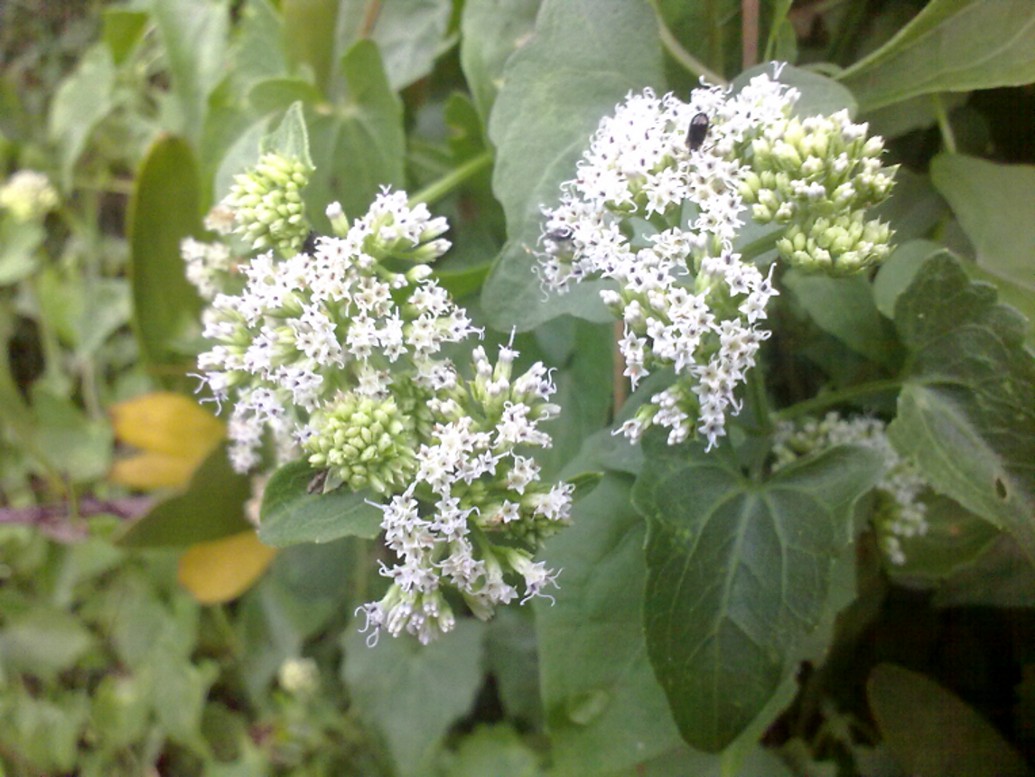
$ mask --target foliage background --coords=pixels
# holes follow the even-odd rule
[[[6,174],[28,167],[48,173],[62,201],[40,224],[0,223],[0,497],[0,764],[5,774],[417,775],[948,774],[1026,774],[1035,755],[1033,665],[1033,377],[1030,321],[1035,310],[1035,12],[1026,0],[762,4],[758,39],[742,33],[752,2],[345,0],[149,0],[53,4],[24,0],[0,9],[0,161]],[[889,140],[889,160],[904,164],[884,216],[897,228],[898,253],[876,278],[838,282],[788,273],[766,366],[767,389],[781,408],[828,390],[846,392],[845,405],[891,419],[895,445],[919,458],[939,491],[937,529],[902,571],[884,569],[859,508],[851,546],[835,537],[863,483],[859,453],[833,452],[797,474],[826,497],[809,552],[828,576],[807,628],[787,624],[756,666],[724,657],[666,679],[656,651],[679,651],[737,613],[698,604],[665,565],[709,579],[736,569],[743,557],[681,558],[674,544],[687,495],[671,487],[710,467],[728,479],[724,497],[751,501],[734,461],[687,450],[632,449],[611,438],[611,329],[589,291],[543,306],[529,251],[539,236],[539,205],[553,201],[597,122],[628,90],[689,91],[703,71],[726,80],[771,57],[796,63],[806,101],[817,110],[847,106]],[[361,213],[382,184],[424,191],[435,213],[449,217],[455,248],[439,268],[440,281],[503,340],[515,326],[523,358],[555,364],[566,418],[547,463],[551,473],[606,469],[602,483],[579,503],[575,524],[548,545],[546,558],[565,569],[557,605],[510,609],[488,624],[465,620],[449,640],[424,648],[391,639],[367,650],[350,616],[374,586],[368,528],[343,530],[333,503],[300,501],[290,487],[262,531],[279,553],[241,536],[250,483],[228,471],[218,422],[182,405],[198,343],[200,302],[183,276],[179,239],[203,233],[200,218],[258,153],[258,142],[300,101],[318,174],[306,193],[311,214],[338,198],[349,213]],[[686,626],[672,645],[647,647],[652,612],[677,612]],[[281,670],[304,657],[319,673],[300,685]],[[894,380],[885,393],[851,399],[852,387]],[[694,682],[720,689],[706,706]],[[781,607],[763,592],[753,607]],[[728,701],[740,714],[713,712]]]

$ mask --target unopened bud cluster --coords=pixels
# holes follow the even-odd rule
[[[888,228],[862,219],[863,208],[883,198],[890,186],[890,176],[879,171],[880,139],[865,139],[865,126],[851,124],[843,114],[800,121],[791,116],[799,92],[761,74],[736,93],[717,87],[695,88],[687,103],[670,94],[659,98],[650,90],[631,94],[599,126],[577,167],[577,177],[562,184],[560,203],[543,209],[544,219],[537,270],[545,289],[563,293],[578,281],[603,279],[611,282],[600,297],[625,328],[619,344],[634,390],[641,379],[658,370],[673,370],[676,379],[667,389],[652,396],[619,431],[635,442],[651,426],[667,427],[670,445],[701,434],[712,447],[726,432],[726,422],[742,408],[737,392],[769,332],[765,327],[768,301],[777,293],[771,281],[772,267],[762,270],[734,249],[752,202],[757,220],[787,223],[780,248],[794,264],[821,263],[838,272],[880,260],[887,251]]]
[[[780,424],[776,432],[773,450],[775,458],[773,469],[777,470],[804,456],[841,444],[857,445],[878,451],[884,463],[884,472],[875,489],[877,501],[873,517],[873,526],[882,551],[892,564],[901,565],[907,560],[901,541],[927,533],[926,504],[920,499],[928,488],[928,484],[913,461],[900,457],[887,438],[885,423],[878,419],[861,417],[845,418],[831,411],[822,419],[809,419],[797,426],[789,423]]]
[[[355,492],[368,487],[378,494],[386,494],[404,487],[416,468],[415,450],[417,441],[412,421],[399,409],[393,397],[369,397],[350,392],[342,394],[312,414],[309,424],[310,433],[303,443],[310,464],[314,469],[327,471],[324,491],[344,485]]]
[[[279,462],[302,457],[322,475],[324,492],[340,487],[367,492],[382,501],[384,540],[391,554],[381,570],[392,582],[382,600],[361,607],[373,641],[381,631],[412,634],[425,643],[452,629],[456,618],[444,594],[456,590],[479,618],[490,618],[496,605],[543,595],[557,574],[532,558],[540,541],[569,521],[573,487],[543,484],[533,452],[551,446],[551,437],[539,427],[559,413],[549,399],[556,389],[541,362],[517,377],[512,374],[517,351],[505,346],[494,364],[480,346],[474,348],[468,379],[442,351],[482,334],[433,277],[430,265],[449,248],[446,220],[432,217],[425,205],[409,205],[405,193],[384,189],[366,213],[350,222],[336,203],[326,210],[336,235],[315,237],[305,252],[282,257],[272,250],[233,262],[221,243],[183,242],[188,276],[210,302],[202,317],[209,348],[198,357],[203,379],[215,401],[232,405],[228,427],[232,465],[243,472],[264,466],[267,440],[272,437]],[[226,199],[210,221],[220,235],[228,223],[240,224],[239,197]],[[267,206],[253,203],[246,206],[259,213]]]
[[[262,155],[254,167],[236,176],[223,204],[234,214],[234,230],[252,250],[273,249],[283,256],[289,256],[297,251],[302,244],[308,231],[301,192],[308,182],[311,170],[303,161],[273,151]]]
[[[739,190],[745,202],[751,204],[755,221],[785,225],[785,233],[776,243],[782,257],[798,268],[848,275],[884,261],[890,250],[891,229],[878,219],[867,219],[867,210],[885,200],[891,191],[896,167],[882,167],[883,139],[878,136],[867,137],[867,124],[854,124],[844,109],[829,116],[787,117],[766,128],[765,133],[751,141],[749,163]]]

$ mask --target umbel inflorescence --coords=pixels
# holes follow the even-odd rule
[[[595,278],[611,281],[599,296],[624,326],[620,347],[633,388],[650,373],[670,369],[676,377],[666,389],[653,395],[619,431],[634,442],[651,426],[667,428],[670,445],[699,433],[712,448],[725,433],[727,418],[742,409],[737,393],[769,332],[765,327],[767,303],[777,292],[772,283],[773,264],[763,271],[735,248],[747,220],[774,225],[771,242],[783,259],[800,268],[837,274],[857,272],[886,258],[891,231],[881,221],[866,218],[866,209],[887,197],[894,171],[881,167],[882,140],[866,137],[866,125],[852,124],[846,112],[802,119],[792,115],[799,92],[762,74],[735,93],[715,86],[693,90],[688,103],[671,94],[658,98],[650,89],[631,94],[599,126],[577,166],[577,176],[562,185],[560,203],[545,208],[538,271],[545,290],[564,293],[575,283]]]
[[[228,433],[232,465],[242,473],[269,463],[263,448],[272,440],[277,462],[303,457],[322,474],[324,491],[339,487],[368,492],[382,510],[385,542],[394,555],[380,570],[391,582],[385,597],[361,608],[374,640],[382,629],[395,636],[407,631],[426,643],[452,628],[456,619],[444,591],[454,589],[480,618],[489,618],[497,604],[541,595],[557,574],[532,558],[539,541],[569,522],[573,486],[543,483],[533,453],[552,444],[541,424],[558,415],[550,372],[540,362],[514,375],[515,350],[503,346],[494,364],[481,346],[470,349],[470,369],[460,369],[442,350],[482,336],[467,314],[433,278],[430,265],[449,248],[446,220],[432,217],[425,204],[410,205],[404,192],[383,189],[365,214],[350,223],[336,203],[327,212],[336,233],[300,241],[305,224],[297,219],[298,162],[265,158],[253,178],[243,174],[210,223],[226,238],[220,243],[183,242],[187,273],[210,302],[202,317],[209,348],[198,357],[201,378],[217,403],[230,406]],[[227,238],[241,236],[247,246],[274,247],[252,258],[236,260]],[[279,175],[290,180],[291,206],[285,210]],[[272,208],[264,204],[264,188],[276,189]]]

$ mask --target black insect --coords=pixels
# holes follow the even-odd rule
[[[302,244],[301,252],[311,257],[314,257],[317,246],[317,240],[319,236],[317,232],[310,230],[307,234]]]
[[[709,127],[709,117],[703,112],[695,115],[691,120],[687,136],[687,144],[690,151],[693,152],[701,148],[707,135]]]

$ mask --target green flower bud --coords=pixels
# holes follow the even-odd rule
[[[304,241],[308,231],[301,192],[307,183],[311,170],[300,160],[271,152],[263,155],[252,169],[235,177],[233,186],[223,203],[234,212],[235,230],[255,250],[273,248],[285,256],[296,253]]]
[[[311,434],[303,443],[311,467],[328,470],[328,485],[344,484],[355,491],[368,487],[377,492],[385,494],[403,486],[417,468],[415,454],[417,445],[413,420],[400,410],[393,398],[382,399],[358,396],[350,393],[342,395],[330,406],[315,412],[310,421]]]

